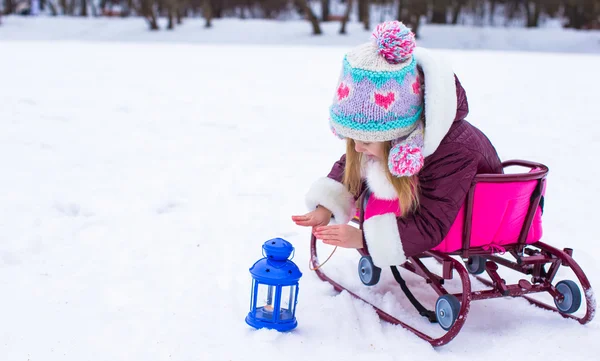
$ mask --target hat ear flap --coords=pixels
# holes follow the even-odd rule
[[[424,145],[423,138],[423,128],[421,123],[406,139],[394,142],[388,158],[388,166],[391,173],[396,177],[405,177],[414,175],[418,173],[424,164],[424,158],[422,150]]]

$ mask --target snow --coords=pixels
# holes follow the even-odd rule
[[[240,45],[227,40],[234,28],[220,33],[224,44],[199,36],[191,41],[191,29],[149,34],[131,22],[90,21],[101,33],[68,31],[71,19],[36,19],[32,22],[9,16],[0,29],[0,68],[3,72],[0,94],[0,163],[3,169],[0,185],[0,283],[1,289],[0,360],[15,360],[256,360],[268,358],[341,360],[501,360],[523,358],[529,360],[572,359],[574,351],[582,361],[598,359],[600,330],[597,318],[586,326],[532,306],[521,298],[474,301],[461,332],[450,344],[436,350],[403,328],[380,322],[372,308],[320,281],[308,267],[310,230],[295,226],[289,216],[305,212],[303,195],[313,180],[325,175],[344,148],[327,130],[327,111],[346,46],[325,46],[327,40],[273,46],[276,40]],[[441,50],[452,62],[470,98],[469,120],[489,136],[503,159],[520,158],[545,163],[550,169],[544,216],[544,241],[558,248],[573,247],[573,256],[586,273],[594,289],[600,289],[599,245],[596,224],[600,171],[592,165],[600,149],[596,121],[598,113],[599,55],[569,53],[559,46],[553,52],[495,51]],[[284,237],[296,247],[294,260],[303,272],[297,306],[298,327],[290,333],[252,329],[243,322],[250,303],[250,266],[261,257],[261,243],[273,237]],[[322,270],[393,315],[438,336],[442,329],[417,315],[387,271],[375,288],[362,287],[356,273],[357,252],[339,248]],[[411,290],[430,308],[436,296],[419,278],[403,273]],[[573,279],[569,269],[561,268],[556,280]],[[333,248],[320,244],[319,258],[325,260]],[[577,51],[593,53],[598,51],[589,43]],[[447,289],[458,289],[454,279]]]
[[[339,35],[340,22],[329,22],[322,24],[323,35],[315,36],[311,34],[312,30],[309,21],[285,21],[252,19],[244,20],[228,18],[214,21],[211,29],[204,28],[204,20],[199,18],[184,19],[184,23],[172,31],[166,30],[166,19],[160,19],[161,31],[153,32],[149,31],[145,20],[138,18],[92,18],[84,19],[77,17],[40,17],[33,19],[25,17],[3,17],[0,27],[0,39],[17,41],[45,40],[98,41],[179,43],[267,45],[271,46],[290,45],[328,46],[335,45],[352,46],[365,40],[369,34],[359,22],[350,22],[347,26],[348,35]],[[521,27],[483,27],[460,25],[452,26],[424,24],[419,31],[420,36],[419,45],[430,48],[461,49],[511,50],[544,52],[589,53],[600,53],[600,31],[579,31],[571,29],[563,29],[554,25],[541,28],[528,29]]]

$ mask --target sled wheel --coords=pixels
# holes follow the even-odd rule
[[[479,275],[477,274],[482,274],[485,270],[486,258],[485,258],[481,256],[470,256],[465,264],[467,270],[470,274]]]
[[[563,297],[562,301],[557,301],[555,298],[554,302],[557,308],[560,312],[570,314],[576,312],[579,308],[581,304],[581,292],[578,286],[574,281],[568,280],[564,280],[557,283],[555,287],[558,293],[560,293]]]
[[[460,309],[460,303],[455,296],[450,294],[445,294],[447,295],[440,296],[436,302],[435,308],[437,320],[439,324],[444,330],[448,331],[454,324],[458,316]]]
[[[358,267],[359,276],[363,284],[370,286],[377,284],[380,278],[381,269],[374,265],[370,256],[364,256],[359,260]]]

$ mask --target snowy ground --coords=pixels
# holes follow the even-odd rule
[[[0,93],[0,162],[3,170],[0,184],[0,289],[0,361],[97,360],[258,360],[266,358],[297,360],[503,360],[598,359],[600,330],[598,319],[585,326],[536,308],[517,298],[474,302],[463,329],[451,344],[436,350],[404,329],[380,322],[370,308],[323,283],[308,268],[309,230],[294,226],[289,216],[305,211],[303,197],[310,183],[327,172],[344,148],[326,129],[327,111],[345,47],[287,47],[150,43],[21,41],[0,42],[0,67],[3,71]],[[596,289],[600,289],[600,243],[596,227],[600,172],[593,163],[599,151],[598,55],[445,51],[468,93],[471,111],[468,119],[487,133],[504,159],[521,158],[546,163],[551,169],[544,216],[546,242],[559,248],[570,247]],[[250,267],[260,256],[263,241],[280,236],[296,245],[295,261],[303,271],[297,314],[299,328],[288,334],[249,328],[243,320],[249,309]],[[417,316],[387,275],[379,286],[365,291],[355,275],[357,253],[340,249],[323,269],[412,324],[440,333]],[[410,286],[431,306],[436,297],[417,278],[407,277]]]
[[[13,16],[3,18],[0,28],[0,40],[52,40],[180,43],[266,45],[274,46],[291,45],[331,46],[333,44],[351,46],[361,42],[369,35],[358,22],[348,22],[348,35],[338,35],[340,22],[329,22],[322,25],[323,35],[317,36],[311,35],[311,27],[308,21],[243,20],[235,19],[214,20],[212,29],[204,29],[204,20],[199,18],[185,19],[183,24],[172,31],[166,30],[166,19],[160,19],[162,31],[154,32],[149,31],[145,21],[140,18],[94,18],[64,17],[56,18],[43,16],[36,18]],[[580,31],[559,28],[555,21],[544,28],[528,29],[520,27],[507,27],[447,26],[425,24],[421,26],[419,44],[428,48],[528,51],[580,53],[600,53],[600,31]]]

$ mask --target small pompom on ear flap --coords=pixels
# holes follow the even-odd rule
[[[415,175],[420,171],[424,163],[424,157],[422,151],[424,144],[423,126],[421,120],[418,125],[409,136],[403,139],[399,139],[393,142],[393,146],[390,152],[388,160],[388,166],[391,173],[396,177],[403,177]]]

